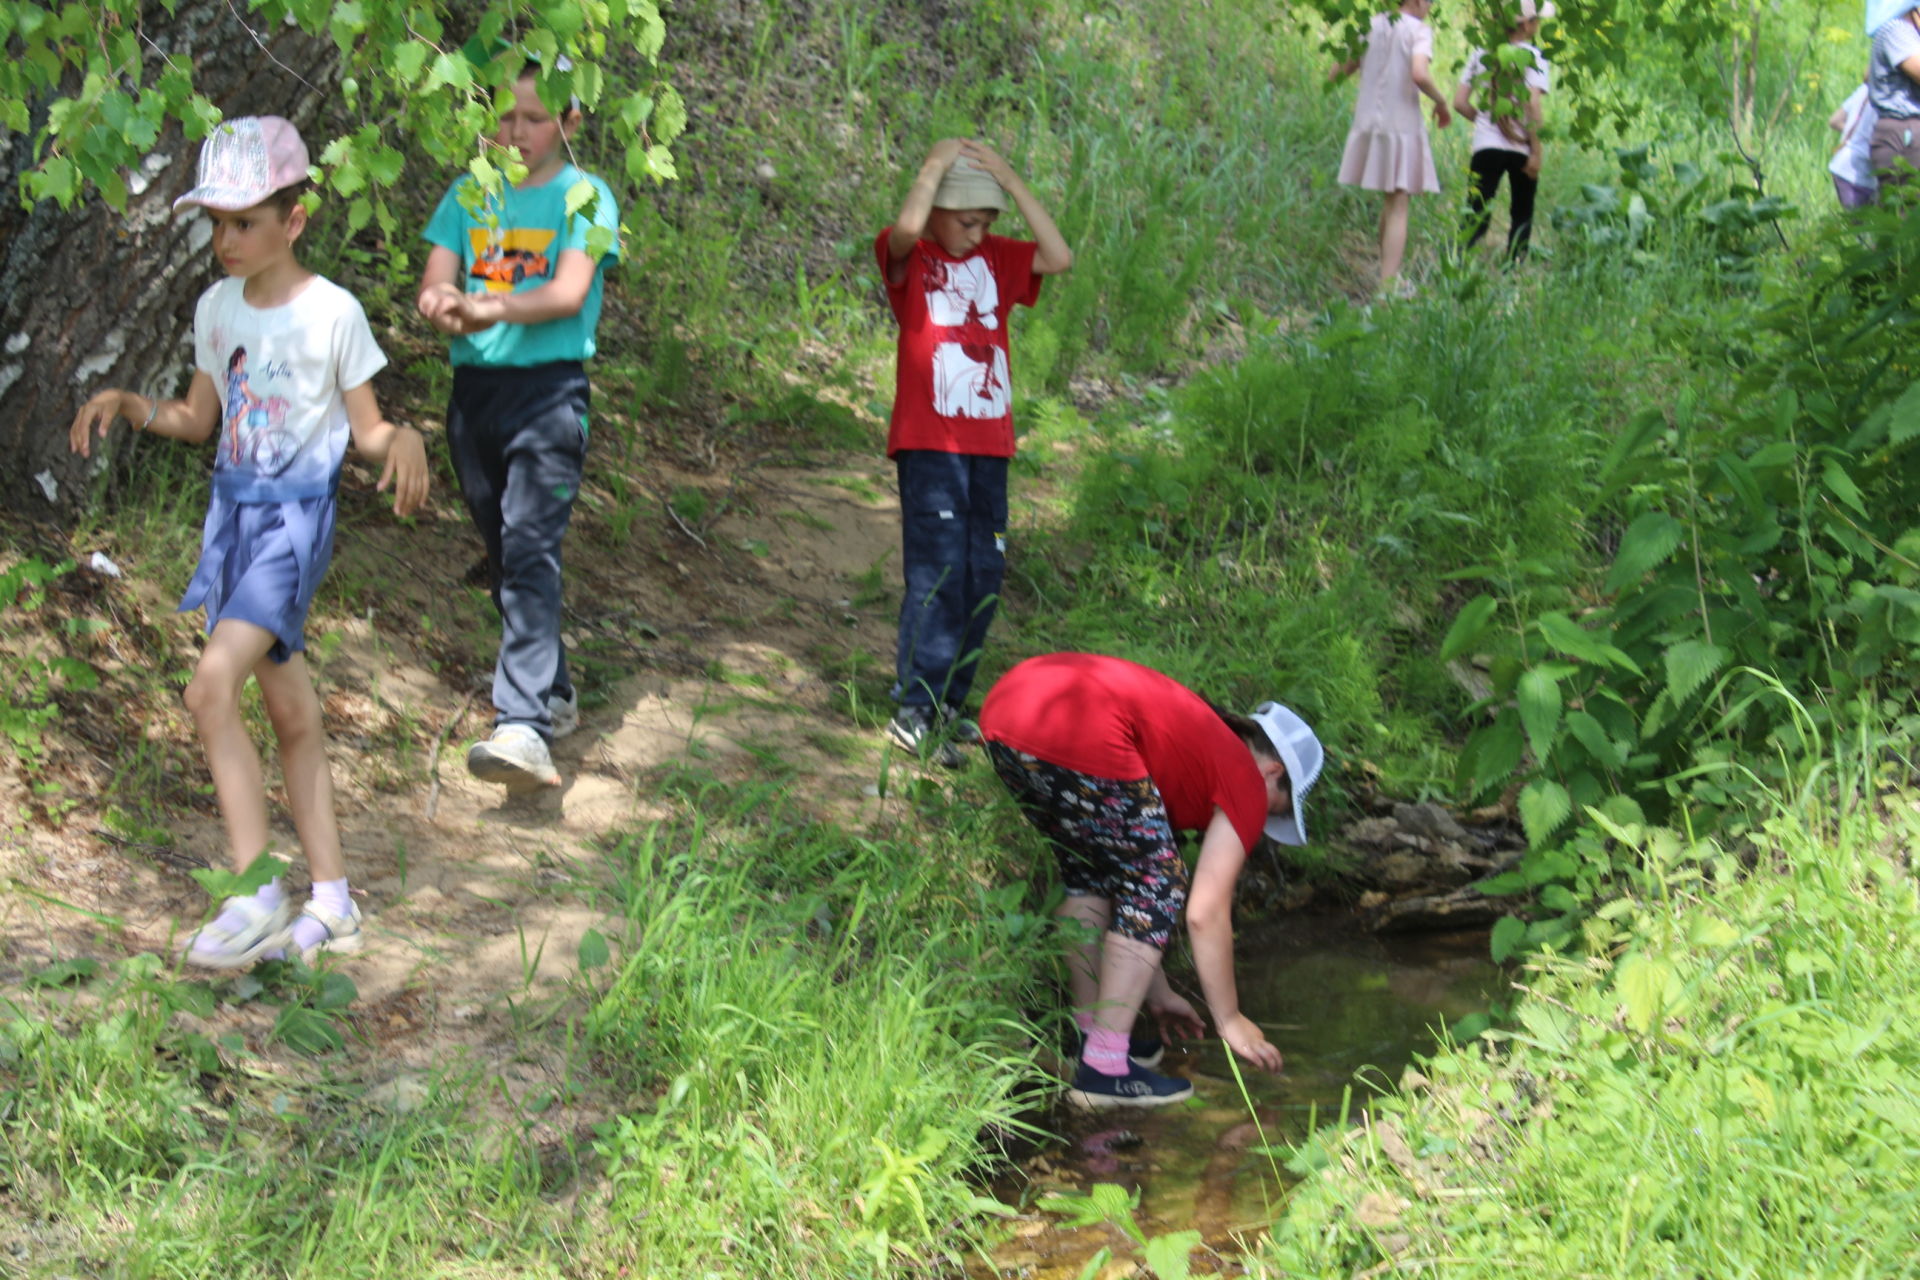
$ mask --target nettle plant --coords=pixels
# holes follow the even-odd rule
[[[426,0],[247,0],[245,22],[270,30],[286,24],[332,41],[339,53],[337,89],[346,113],[361,123],[318,149],[324,184],[345,201],[350,232],[374,222],[390,234],[398,227],[386,199],[405,169],[405,155],[392,139],[406,138],[439,165],[465,165],[487,191],[525,174],[518,157],[492,143],[497,115],[526,59],[538,62],[540,97],[557,111],[574,98],[601,120],[623,151],[628,178],[666,181],[676,176],[670,144],[686,128],[687,112],[680,95],[652,73],[666,34],[655,0],[492,0],[483,6]],[[220,122],[221,111],[196,88],[191,60],[163,52],[153,37],[175,18],[179,0],[160,6],[129,0],[52,7],[33,0],[0,0],[0,37],[9,55],[0,61],[0,129],[27,134],[44,105],[44,122],[35,139],[37,162],[20,179],[24,201],[53,200],[67,208],[92,188],[118,211],[129,198],[125,176],[154,148],[167,121],[179,121],[188,139],[197,141]],[[585,204],[590,188],[569,198],[570,209]]]
[[[1570,599],[1518,565],[1482,564],[1462,573],[1489,588],[1463,606],[1443,644],[1443,657],[1486,656],[1493,689],[1459,760],[1459,789],[1478,798],[1520,779],[1517,806],[1532,849],[1517,870],[1483,885],[1492,892],[1535,890],[1549,917],[1502,935],[1508,947],[1565,942],[1594,903],[1636,870],[1641,856],[1617,832],[1649,822],[1741,835],[1750,803],[1765,794],[1805,796],[1823,784],[1824,744],[1877,727],[1899,735],[1915,725],[1914,690],[1920,677],[1920,362],[1907,337],[1920,312],[1920,220],[1897,209],[1831,228],[1819,258],[1765,307],[1723,310],[1725,358],[1741,372],[1723,401],[1703,405],[1686,396],[1640,413],[1623,428],[1603,466],[1597,520],[1618,543],[1599,591]]]

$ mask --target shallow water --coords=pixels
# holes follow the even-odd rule
[[[1061,1109],[1051,1118],[1060,1143],[1030,1159],[995,1188],[996,1195],[1022,1212],[1014,1233],[976,1273],[1048,1280],[1073,1276],[1104,1245],[1123,1258],[1131,1254],[1124,1237],[1110,1228],[1059,1229],[1057,1218],[1034,1208],[1041,1197],[1061,1191],[1083,1191],[1102,1181],[1140,1191],[1139,1222],[1148,1235],[1197,1228],[1209,1247],[1195,1258],[1195,1273],[1235,1273],[1242,1246],[1278,1214],[1288,1180],[1279,1157],[1269,1158],[1259,1148],[1294,1144],[1305,1135],[1316,1112],[1321,1124],[1336,1121],[1348,1087],[1355,1108],[1396,1080],[1413,1055],[1432,1049],[1435,1030],[1483,1008],[1505,983],[1500,970],[1488,960],[1485,932],[1381,939],[1363,933],[1347,920],[1297,918],[1243,932],[1236,940],[1241,1005],[1286,1057],[1285,1070],[1277,1077],[1244,1071],[1245,1098],[1219,1041],[1169,1051],[1161,1069],[1194,1080],[1196,1100],[1173,1107],[1080,1114]],[[1176,974],[1176,986],[1190,993],[1197,984]]]

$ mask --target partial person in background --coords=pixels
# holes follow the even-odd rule
[[[1870,0],[1867,7],[1867,31],[1872,40],[1868,77],[1868,102],[1877,116],[1870,135],[1869,152],[1870,169],[1882,186],[1904,186],[1920,166],[1920,13],[1920,0]]]
[[[1432,0],[1406,0],[1395,14],[1376,14],[1366,39],[1366,50],[1360,58],[1334,66],[1330,74],[1334,80],[1361,73],[1354,115],[1337,177],[1340,184],[1384,193],[1379,229],[1381,289],[1408,296],[1412,290],[1398,283],[1405,250],[1413,194],[1435,194],[1441,190],[1419,101],[1423,95],[1432,101],[1437,126],[1447,128],[1452,118],[1448,104],[1432,73],[1433,33],[1426,20],[1433,7]]]
[[[1510,214],[1507,247],[1509,260],[1524,259],[1529,247],[1538,179],[1544,157],[1539,130],[1543,120],[1543,100],[1549,89],[1550,65],[1534,43],[1542,22],[1555,16],[1554,4],[1522,0],[1508,34],[1508,51],[1474,50],[1457,87],[1453,106],[1472,126],[1469,247],[1479,244],[1491,224],[1490,204],[1504,176],[1510,185]],[[1481,107],[1472,103],[1473,94],[1483,88]],[[1525,56],[1521,61],[1509,49]]]
[[[1869,98],[1869,86],[1864,79],[1829,119],[1829,127],[1841,135],[1828,166],[1842,209],[1853,210],[1874,203],[1879,183],[1874,175],[1870,154],[1872,134],[1878,118]]]

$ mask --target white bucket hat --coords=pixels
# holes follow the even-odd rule
[[[1521,0],[1519,7],[1519,20],[1523,22],[1536,19],[1551,20],[1557,16],[1556,6],[1552,3],[1535,3],[1535,0]]]
[[[1268,817],[1265,826],[1266,835],[1278,843],[1295,846],[1305,845],[1307,837],[1303,809],[1305,797],[1320,775],[1324,761],[1324,750],[1313,730],[1296,712],[1281,704],[1271,701],[1260,704],[1250,716],[1267,734],[1286,770],[1291,789],[1292,805],[1289,814]]]

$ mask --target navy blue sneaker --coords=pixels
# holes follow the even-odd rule
[[[1155,1068],[1164,1060],[1165,1046],[1158,1032],[1137,1022],[1129,1037],[1128,1054],[1130,1061],[1142,1067]],[[1085,1035],[1076,1024],[1069,1023],[1061,1048],[1068,1059],[1077,1062],[1085,1049]]]
[[[1156,1107],[1181,1102],[1193,1096],[1193,1087],[1188,1080],[1164,1075],[1130,1061],[1126,1076],[1110,1077],[1095,1070],[1083,1061],[1078,1064],[1071,1086],[1066,1093],[1066,1101],[1073,1106],[1088,1110],[1128,1107]]]

